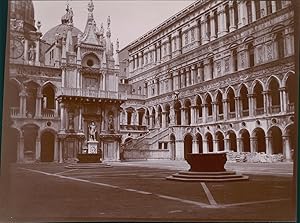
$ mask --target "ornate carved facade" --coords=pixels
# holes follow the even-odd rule
[[[78,153],[82,153],[88,140],[88,126],[94,121],[97,134],[94,140],[99,143],[97,147],[104,160],[118,160],[121,137],[119,126],[119,114],[120,107],[127,95],[119,94],[118,87],[119,66],[117,55],[114,56],[113,46],[111,41],[110,18],[107,19],[107,30],[104,34],[103,23],[99,29],[93,17],[94,6],[92,0],[88,3],[87,20],[84,32],[73,26],[73,10],[67,5],[66,12],[61,19],[61,24],[51,29],[43,37],[40,31],[41,23],[37,21],[37,30],[35,27],[33,2],[27,1],[10,1],[10,27],[9,32],[10,46],[9,63],[7,70],[9,77],[6,85],[6,93],[9,98],[8,104],[10,120],[7,136],[7,140],[11,149],[13,159],[18,162],[32,162],[36,161],[49,162],[63,162],[76,159]]]
[[[298,77],[295,76],[294,39],[294,13],[291,1],[212,1],[197,1],[136,40],[120,52],[128,51],[128,57],[120,58],[120,66],[128,65],[127,79],[124,79],[121,85],[130,84],[128,101],[121,106],[121,131],[124,135],[124,158],[184,159],[187,153],[227,151],[239,156],[242,154],[246,160],[252,162],[281,160],[291,160],[296,146],[296,136],[294,119]],[[259,157],[256,159],[248,158],[255,156]]]

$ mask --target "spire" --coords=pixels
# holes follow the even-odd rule
[[[107,31],[106,36],[110,38],[111,36],[110,25],[111,21],[110,16],[108,16],[107,21]]]
[[[90,2],[88,4],[88,13],[89,11],[88,15],[88,19],[89,21],[93,20],[93,15],[94,5],[92,0],[90,0]]]
[[[119,41],[117,37],[116,44],[116,51],[118,54],[119,50]]]

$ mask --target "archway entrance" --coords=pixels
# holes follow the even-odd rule
[[[245,152],[250,152],[250,136],[247,130],[244,130],[241,135],[242,143],[242,151]]]
[[[237,147],[236,134],[234,132],[230,132],[229,135],[229,150],[232,151],[237,152]]]
[[[184,141],[184,158],[187,159],[187,155],[188,153],[192,153],[192,143],[193,139],[191,135],[190,136],[189,134],[185,136]]]
[[[41,137],[41,162],[53,162],[54,160],[54,153],[55,137],[53,133],[49,132],[44,132]]]
[[[271,141],[272,148],[272,152],[273,154],[277,154],[279,153],[283,154],[283,149],[282,134],[281,130],[277,126],[273,126],[269,131],[270,131]]]
[[[266,152],[266,147],[265,134],[263,129],[259,128],[258,128],[254,130],[254,136],[256,141],[257,149],[258,152]]]

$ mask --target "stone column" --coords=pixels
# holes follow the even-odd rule
[[[202,112],[202,117],[203,123],[206,123],[207,119],[207,104],[201,104]]]
[[[64,143],[63,142],[63,138],[60,138],[59,141],[59,163],[63,163],[63,149]]]
[[[229,138],[224,138],[224,150],[226,151],[230,151],[230,142]]]
[[[216,122],[217,120],[217,114],[218,116],[217,107],[217,103],[216,102],[212,102],[212,106],[213,114],[212,113],[213,117],[213,121]]]
[[[43,95],[40,93],[38,93],[36,99],[36,108],[35,117],[40,118],[42,117],[41,110]]]
[[[241,114],[240,107],[240,97],[235,97],[234,100],[235,98],[235,103],[236,117],[238,120],[241,116],[240,112]]]
[[[174,87],[173,86],[173,78],[172,73],[169,73],[168,76],[168,92],[174,91],[173,90]]]
[[[250,147],[251,153],[257,152],[257,138],[255,137],[250,137]]]
[[[82,108],[83,110],[82,106],[80,106],[79,111],[79,124],[78,122],[79,126],[78,124],[79,128],[79,131],[83,131],[82,126]]]
[[[256,12],[255,1],[251,1],[252,16],[252,22],[256,21]]]
[[[286,112],[287,110],[287,102],[288,104],[287,99],[286,88],[284,87],[279,89],[280,91],[280,104],[281,112]]]
[[[36,52],[35,61],[35,65],[38,66],[40,65],[39,56],[40,58],[40,44],[39,40],[40,39],[36,40],[36,50],[35,48]]]
[[[229,1],[229,13],[230,23],[229,32],[235,31],[237,27],[236,26],[234,22],[235,13],[234,10],[233,5],[233,1]]]
[[[25,64],[28,64],[28,41],[26,38],[24,41],[24,58]]]
[[[272,142],[272,137],[267,136],[265,137],[266,143],[266,154],[272,154],[273,153]]]
[[[134,55],[135,65],[135,70],[138,69],[139,65],[138,64],[138,55],[136,55],[138,54]]]
[[[156,47],[157,49],[157,62],[160,63],[161,59],[161,47],[160,43],[157,43]]]
[[[134,69],[134,61],[133,56],[129,56],[129,72],[132,72]]]
[[[186,69],[185,67],[186,81],[186,86],[190,86],[191,84],[191,74],[190,69],[188,66]]]
[[[154,119],[153,115],[151,115],[149,116],[150,122],[150,128],[153,129],[154,127],[154,122],[153,117]]]
[[[177,69],[176,71],[173,72],[174,76],[173,74],[173,90],[178,90],[180,87],[179,79],[180,79],[179,73]]]
[[[198,140],[193,140],[192,147],[192,153],[194,154],[198,154],[199,152],[199,147],[197,141]]]
[[[236,141],[237,148],[237,152],[243,152],[244,150],[243,139],[241,138],[237,138]]]
[[[261,92],[263,93],[264,103],[264,114],[267,115],[269,114],[269,105],[270,107],[269,99],[269,93],[270,92],[266,91]]]
[[[215,27],[214,14],[212,10],[210,13],[210,22],[211,34],[211,38],[209,39],[213,40],[216,39]]]
[[[219,140],[215,139],[213,139],[213,152],[217,152],[219,148],[218,149]]]
[[[24,161],[24,137],[22,131],[20,133],[18,147],[17,146],[18,151],[17,153],[18,155],[17,160],[19,163]]]
[[[192,65],[191,68],[191,84],[193,85],[197,83],[198,82],[197,79],[197,71],[195,65]]]
[[[222,5],[218,7],[218,37],[220,37],[226,34],[227,33],[226,26],[226,22],[225,9],[224,5]]]
[[[182,107],[180,113],[181,111],[181,125],[186,125],[185,112],[185,107]]]
[[[163,129],[167,127],[166,119],[166,115],[167,113],[166,112],[162,112],[162,116],[161,114],[162,120],[162,127]]]
[[[252,117],[253,117],[255,113],[254,110],[254,94],[250,94],[246,95],[248,96],[248,100],[249,106],[248,105],[249,109],[248,107],[249,111],[249,116]]]
[[[283,144],[283,151],[284,149],[283,154],[284,156],[287,161],[292,161],[291,148],[292,150],[291,145],[291,141],[290,143],[291,139],[290,136],[284,135],[282,136]]]
[[[57,136],[55,136],[54,151],[54,162],[58,162],[59,160],[59,141]]]
[[[205,16],[202,16],[201,19],[201,43],[204,44],[208,43],[209,41],[209,37],[208,39],[207,32],[208,32],[207,29],[208,28],[207,25],[208,22]]]
[[[186,77],[184,76],[186,76],[183,68],[182,70],[181,68],[180,72],[180,76],[181,80],[180,83],[181,85],[180,86],[181,88],[186,87]]]
[[[203,139],[203,153],[208,153],[209,149],[208,148],[208,141],[205,139]]]
[[[197,71],[198,77],[198,81],[196,82],[200,83],[204,81],[204,75],[203,68],[200,63],[199,65],[198,63],[197,67],[198,73]]]
[[[196,113],[196,106],[192,105],[194,106],[191,106],[191,125],[195,125],[196,123],[196,116],[197,118]]]
[[[36,138],[36,148],[35,157],[36,161],[40,161],[41,157],[41,144],[40,133],[39,130]]]
[[[143,66],[143,56],[142,52],[140,52],[138,53],[139,63],[139,67],[142,68]]]
[[[223,104],[223,112],[224,120],[227,120],[228,118],[228,99],[224,99],[222,100]]]
[[[61,131],[65,131],[65,124],[64,126],[65,118],[65,111],[64,113],[65,107],[63,103],[61,103],[60,116],[60,120],[61,118],[60,123],[60,129]]]

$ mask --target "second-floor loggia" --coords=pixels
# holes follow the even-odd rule
[[[50,119],[58,117],[59,112],[59,108],[58,103],[55,99],[56,88],[51,82],[47,82],[41,86],[37,83],[33,81],[29,81],[22,84],[16,79],[11,79],[8,83],[8,90],[10,97],[9,103],[11,117],[16,118],[29,118],[46,119]]]

